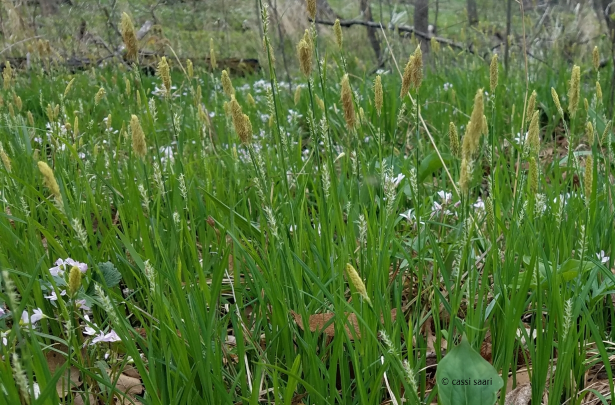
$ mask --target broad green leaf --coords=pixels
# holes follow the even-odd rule
[[[498,391],[503,387],[503,381],[493,366],[481,357],[469,344],[465,335],[460,344],[452,349],[438,364],[436,375],[440,402],[445,405],[493,405],[496,401]]]
[[[94,292],[94,286],[95,282],[100,282],[104,281],[107,288],[112,288],[118,285],[122,277],[121,273],[118,271],[112,263],[108,261],[104,263],[98,263],[99,272],[93,272],[92,282],[90,284],[86,293],[88,295],[92,295]]]
[[[425,181],[426,178],[431,175],[438,170],[443,166],[442,159],[446,165],[450,164],[452,157],[450,154],[445,153],[441,153],[442,161],[436,152],[432,152],[425,157],[421,162],[419,166],[418,173],[418,181],[421,182]]]
[[[565,281],[569,281],[575,278],[579,273],[579,272],[584,273],[592,269],[596,265],[593,263],[586,260],[581,268],[581,261],[574,259],[570,259],[564,262],[558,269],[558,273],[561,278]]]

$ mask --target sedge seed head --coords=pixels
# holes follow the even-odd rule
[[[125,80],[125,93],[127,97],[130,97],[131,93],[131,85],[130,81],[128,77],[126,77]]]
[[[601,145],[605,145],[608,139],[610,131],[611,131],[612,121],[608,121],[606,125],[600,140]]]
[[[223,70],[221,74],[221,80],[224,92],[229,97],[231,97],[235,94],[235,90],[233,86],[227,70]]]
[[[596,45],[593,49],[592,56],[592,60],[594,69],[597,71],[599,70],[600,64],[600,60],[599,51],[597,46]]]
[[[67,85],[64,91],[63,95],[64,99],[66,98],[72,87],[75,80],[75,78],[72,78]]]
[[[249,142],[251,134],[247,135],[249,131],[246,127],[246,120],[242,110],[241,106],[236,99],[235,96],[231,96],[231,100],[229,104],[229,108],[234,128],[236,133],[242,142],[245,143]]]
[[[6,153],[1,143],[0,145],[0,159],[2,162],[4,166],[6,171],[9,173],[11,172],[11,161],[7,154]]]
[[[75,115],[73,127],[73,134],[74,138],[77,138],[79,134],[79,122],[78,117],[79,116]]]
[[[55,178],[53,171],[46,162],[40,161],[37,164],[40,171],[43,177],[43,184],[47,187],[54,197],[56,201],[61,202],[62,198],[59,186]]]
[[[422,81],[423,73],[422,68],[423,70],[423,61],[421,48],[419,43],[414,53],[414,57],[413,64],[411,67],[411,79],[413,87],[418,90],[420,88]]]
[[[16,95],[14,95],[14,101],[15,105],[17,108],[20,113],[21,111],[23,106],[21,97]]]
[[[592,190],[593,182],[593,159],[590,154],[586,159],[585,165],[584,180],[584,188],[586,205],[589,206],[591,199]]]
[[[408,62],[405,67],[402,79],[402,85],[400,93],[400,98],[404,98],[408,92],[412,83],[412,75],[413,67],[415,63],[414,60],[415,56],[411,55]]]
[[[257,106],[256,105],[256,102],[252,95],[249,93],[248,92],[247,99],[248,103],[253,107]]]
[[[161,80],[163,85],[165,89],[165,98],[169,98],[171,94],[171,83],[170,68],[167,59],[163,56],[158,64],[156,73]]]
[[[344,112],[344,117],[346,121],[347,127],[350,130],[354,128],[356,124],[356,121],[354,107],[352,96],[352,91],[349,82],[348,74],[345,74],[342,79],[341,86],[341,99]]]
[[[297,86],[294,95],[294,103],[296,107],[299,103],[301,98],[301,86]]]
[[[568,95],[569,103],[568,110],[573,118],[576,114],[576,113],[580,99],[580,66],[574,65],[573,67]]]
[[[186,64],[187,68],[187,72],[188,78],[189,79],[191,80],[194,76],[193,64],[191,60],[189,59],[187,59]]]
[[[242,133],[239,134],[240,139],[243,143],[247,145],[251,143],[252,136],[253,132],[252,125],[249,116],[245,114],[243,114],[243,124]]]
[[[559,115],[563,117],[563,111],[559,98],[557,91],[552,87],[551,90],[552,97],[557,110],[558,110]]]
[[[586,124],[586,130],[589,146],[593,145],[594,141],[594,129],[592,124],[589,120]]]
[[[131,117],[130,124],[132,136],[132,147],[135,155],[142,159],[146,156],[147,150],[145,139],[145,135],[142,128],[138,117],[134,113]]]
[[[471,165],[469,161],[463,156],[461,163],[461,167],[459,184],[460,190],[463,195],[468,195],[469,191],[469,186],[471,174]]]
[[[309,16],[312,21],[315,21],[316,15],[316,11],[317,7],[316,4],[316,0],[306,0],[307,4],[307,12]]]
[[[34,120],[33,115],[30,110],[29,112],[28,110],[27,115],[28,122],[30,126],[30,127],[34,127]]]
[[[128,14],[124,12],[121,17],[120,25],[120,29],[123,40],[126,47],[126,58],[129,60],[135,60],[138,52],[138,43],[136,34],[134,26],[131,19]]]
[[[436,38],[437,37],[432,37],[430,41],[430,47],[432,51],[436,54],[439,53],[439,52],[441,48],[440,43]]]
[[[339,19],[336,19],[333,28],[336,40],[337,45],[341,50],[343,43],[343,35]]]
[[[456,126],[453,122],[449,122],[449,145],[453,156],[458,157],[460,156],[460,148],[458,132]]]
[[[325,105],[323,100],[316,94],[314,94],[314,97],[316,101],[317,106],[323,111],[325,110]]]
[[[299,61],[301,70],[304,75],[309,78],[311,76],[312,68],[312,57],[313,51],[312,44],[311,40],[309,36],[308,30],[305,30],[304,36],[299,42],[297,46],[297,54]]]
[[[375,107],[377,111],[378,117],[379,115],[380,117],[383,104],[383,89],[380,75],[377,75],[375,80],[374,83],[374,101]]]
[[[483,93],[483,89],[478,89],[474,99],[474,104],[472,113],[470,119],[470,121],[467,126],[465,135],[463,139],[462,152],[463,157],[469,162],[474,154],[477,152],[480,144],[480,139],[481,135],[484,131],[484,125],[483,118],[484,112]]]
[[[528,139],[527,139],[530,149],[531,153],[535,155],[538,154],[540,148],[539,123],[539,112],[535,111],[532,117],[528,131]]]
[[[81,285],[81,282],[82,274],[80,270],[77,266],[73,266],[70,271],[69,276],[69,294],[71,297],[75,295]]]
[[[349,263],[346,266],[346,272],[349,280],[354,287],[358,294],[366,301],[371,305],[371,302],[367,293],[365,285],[363,281],[358,273],[354,267]]]
[[[596,97],[599,104],[603,104],[602,103],[603,96],[601,86],[599,81],[596,81]]]
[[[12,84],[13,76],[13,70],[11,66],[10,61],[7,60],[3,71],[3,81],[4,89],[6,90],[10,88]]]
[[[212,70],[215,70],[217,67],[216,55],[215,54],[214,42],[212,38],[210,38],[210,56],[209,54],[210,60],[210,64],[212,68]]]
[[[95,97],[95,105],[98,105],[103,98],[105,97],[106,93],[105,89],[102,87],[100,87],[100,88],[96,94]]]
[[[491,61],[490,68],[490,89],[493,94],[498,84],[498,54],[494,54]]]
[[[538,191],[538,165],[536,160],[534,156],[531,156],[529,162],[529,187],[531,195],[535,195]]]
[[[536,103],[537,94],[535,90],[534,90],[531,95],[528,101],[527,108],[526,117],[526,121],[530,121],[534,114],[535,107]]]

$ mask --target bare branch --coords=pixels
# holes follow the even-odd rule
[[[433,38],[436,41],[442,44],[458,49],[466,51],[472,54],[476,53],[466,46],[455,42],[449,39],[435,36],[430,34],[415,30],[413,26],[401,25],[389,26],[388,29],[391,30],[396,29],[401,32],[405,32],[414,33],[416,36],[429,41]],[[339,24],[343,27],[350,27],[354,25],[360,25],[373,28],[384,28],[382,23],[378,22],[357,20],[341,20]],[[333,26],[335,22],[317,19],[315,22],[318,24]]]

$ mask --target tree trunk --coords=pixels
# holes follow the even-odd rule
[[[604,17],[611,40],[611,56],[613,64],[613,69],[610,86],[609,107],[608,115],[612,115],[613,111],[613,105],[615,101],[615,20],[611,17],[615,17],[615,5],[609,0],[597,0],[595,6],[600,8],[600,14]]]
[[[476,0],[467,0],[467,7],[468,21],[470,26],[474,26],[474,25],[478,24],[479,20],[477,8]]]
[[[509,51],[510,43],[509,39],[511,32],[512,9],[512,0],[508,0],[507,7],[507,19],[506,26],[505,49],[504,62],[505,68],[505,72],[508,73],[509,65]]]
[[[379,66],[382,61],[381,49],[379,41],[376,34],[377,28],[367,27],[367,32],[368,38],[373,49],[375,53]],[[360,0],[360,10],[363,15],[364,21],[373,21],[371,10],[368,0]]]
[[[429,0],[415,0],[414,21],[414,27],[416,31],[423,33],[428,33],[429,22],[428,18],[429,12]],[[428,52],[429,48],[429,43],[427,40],[417,37],[420,42],[422,52]]]
[[[39,0],[39,5],[40,3],[42,13],[44,16],[48,16],[54,14],[58,11],[58,7],[59,1],[57,0]]]

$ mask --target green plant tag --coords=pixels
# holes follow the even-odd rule
[[[452,349],[442,360],[438,365],[436,375],[440,402],[445,405],[493,405],[496,401],[498,391],[503,387],[503,381],[493,366],[481,357],[471,346],[464,335],[460,344]]]

